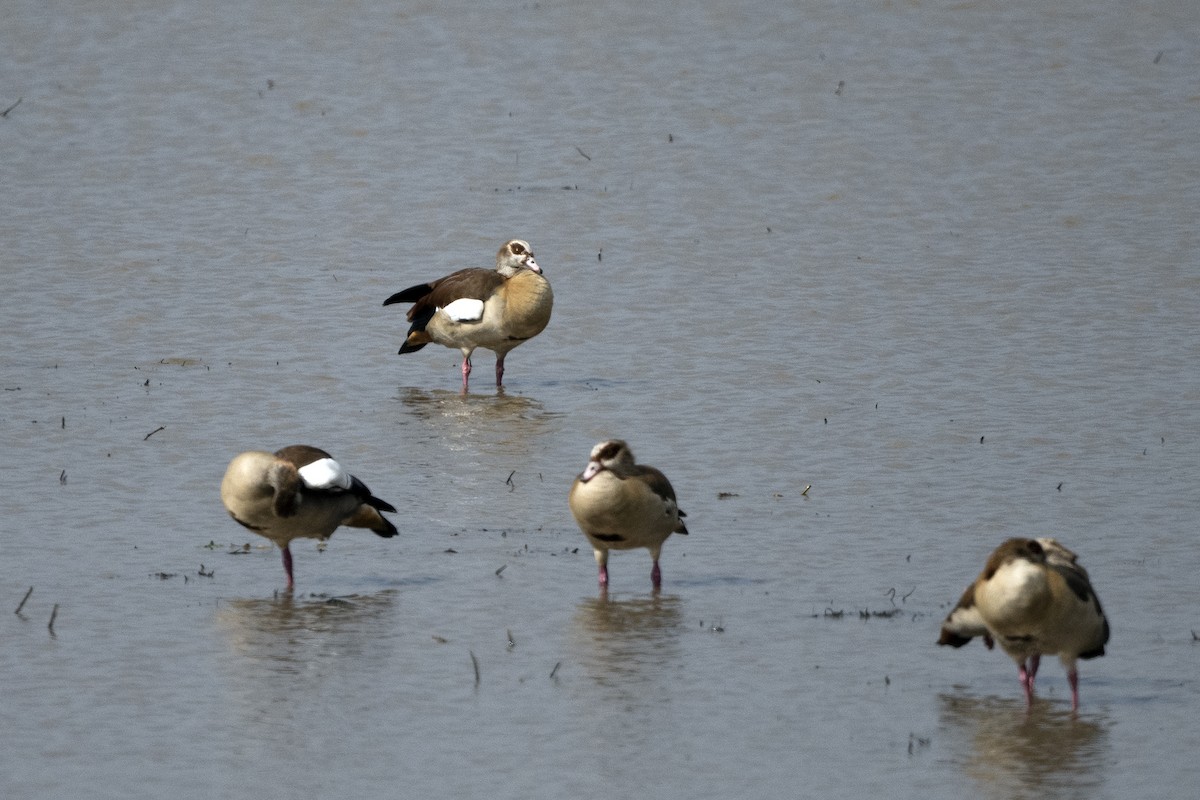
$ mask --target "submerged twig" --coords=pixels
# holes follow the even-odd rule
[[[561,666],[562,661],[557,661],[548,678],[554,679],[556,676],[556,674]]]
[[[52,612],[48,624],[48,629],[52,636],[54,633],[54,625],[58,612],[59,606],[56,602],[53,607]]]
[[[156,433],[165,430],[165,426],[160,426],[149,433],[145,436],[143,440],[145,441],[147,440]]]
[[[481,679],[479,663],[477,658],[473,652],[469,650],[469,654],[471,659],[474,671],[475,683],[477,687],[480,683]]]
[[[12,104],[1,112],[0,113],[0,118],[6,118],[10,112],[23,102],[23,97],[19,97],[17,101]]]
[[[33,590],[32,585],[25,594],[23,598],[16,609],[14,613],[19,616],[24,606],[31,595]]]

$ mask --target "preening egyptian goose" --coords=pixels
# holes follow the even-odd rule
[[[1042,654],[1058,655],[1066,671],[1072,694],[1072,709],[1078,709],[1078,685],[1077,660],[1103,656],[1109,637],[1109,625],[1085,569],[1077,563],[1077,555],[1052,539],[1009,539],[992,553],[982,573],[966,591],[944,622],[937,644],[960,647],[980,635],[990,649],[994,639],[1016,661],[1027,702],[1032,705],[1035,678]]]
[[[367,486],[348,472],[324,450],[305,445],[293,445],[272,453],[257,451],[242,452],[231,461],[221,485],[221,498],[225,507],[236,522],[277,544],[281,548],[289,591],[294,587],[293,566],[289,543],[296,538],[327,539],[340,525],[367,528],[384,538],[396,537],[398,530],[380,512],[397,512],[392,505],[372,495]]]
[[[413,303],[406,316],[412,324],[399,354],[415,352],[431,342],[460,350],[462,354],[462,392],[467,393],[472,353],[479,346],[496,352],[496,386],[502,386],[505,357],[509,351],[541,332],[549,322],[553,303],[553,293],[527,241],[512,239],[498,250],[495,270],[471,268],[458,271],[437,280],[408,288],[389,297],[383,304]]]
[[[607,563],[610,550],[648,548],[653,560],[651,577],[654,588],[661,587],[660,552],[664,542],[672,532],[686,535],[688,531],[682,519],[686,515],[678,506],[673,488],[663,473],[653,467],[637,464],[627,443],[618,439],[597,443],[591,451],[588,464],[572,485],[568,499],[569,506],[579,526],[592,546],[599,571],[599,583],[604,588],[608,583]]]

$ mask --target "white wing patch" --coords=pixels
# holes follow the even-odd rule
[[[450,303],[441,309],[452,320],[456,322],[478,322],[483,318],[484,303],[481,299],[461,298]]]
[[[302,467],[298,470],[300,477],[308,487],[316,489],[325,489],[334,488],[349,489],[353,483],[351,477],[338,462],[331,458],[323,458]]]

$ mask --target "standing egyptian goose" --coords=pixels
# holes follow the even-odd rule
[[[380,512],[397,512],[392,505],[374,496],[365,484],[349,473],[324,450],[305,445],[287,446],[275,453],[252,451],[239,454],[231,461],[221,485],[221,500],[233,519],[248,529],[271,540],[281,548],[288,590],[294,589],[293,565],[289,545],[294,538],[327,539],[340,525],[367,528],[384,538],[396,537],[398,530]]]
[[[458,271],[437,280],[408,288],[389,297],[383,304],[413,303],[406,316],[412,324],[398,353],[416,352],[432,341],[462,352],[462,392],[467,393],[472,353],[479,346],[496,352],[496,386],[502,386],[505,357],[509,351],[541,332],[549,322],[553,303],[553,293],[527,241],[512,239],[497,251],[495,270],[470,268]]]
[[[1066,669],[1072,695],[1072,709],[1078,709],[1078,686],[1077,659],[1089,659],[1104,655],[1110,627],[1085,569],[1077,563],[1077,555],[1052,539],[1009,538],[991,554],[982,573],[966,591],[943,623],[938,644],[960,647],[980,635],[990,649],[994,639],[1016,662],[1028,705],[1032,703],[1035,677],[1043,654],[1057,654]]]
[[[651,579],[656,590],[661,586],[660,554],[663,543],[671,533],[688,534],[682,518],[686,515],[678,507],[674,490],[665,475],[653,467],[637,464],[627,443],[618,439],[597,443],[591,451],[588,464],[572,485],[568,499],[569,506],[578,524],[592,546],[598,567],[600,585],[605,588],[608,583],[607,563],[610,550],[648,548],[653,560]]]

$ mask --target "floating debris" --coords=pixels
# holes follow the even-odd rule
[[[475,684],[477,687],[481,681],[481,677],[479,663],[473,651],[469,650],[469,654],[473,665]]]
[[[898,615],[902,613],[902,609],[898,608],[883,610],[871,610],[865,609],[859,611],[860,619],[869,619],[873,617],[880,618],[890,618]]]
[[[560,667],[562,662],[558,660],[549,675],[549,679],[554,679]]]
[[[165,430],[165,426],[160,426],[149,433],[144,437],[143,441],[145,441],[158,432]]]
[[[52,612],[48,624],[48,629],[51,635],[55,635],[54,632],[54,626],[59,609],[59,605],[56,603],[53,607]]]
[[[26,593],[14,612],[15,614],[20,615],[23,608],[33,591],[33,587],[31,586]],[[1193,631],[1193,637],[1195,634]]]

